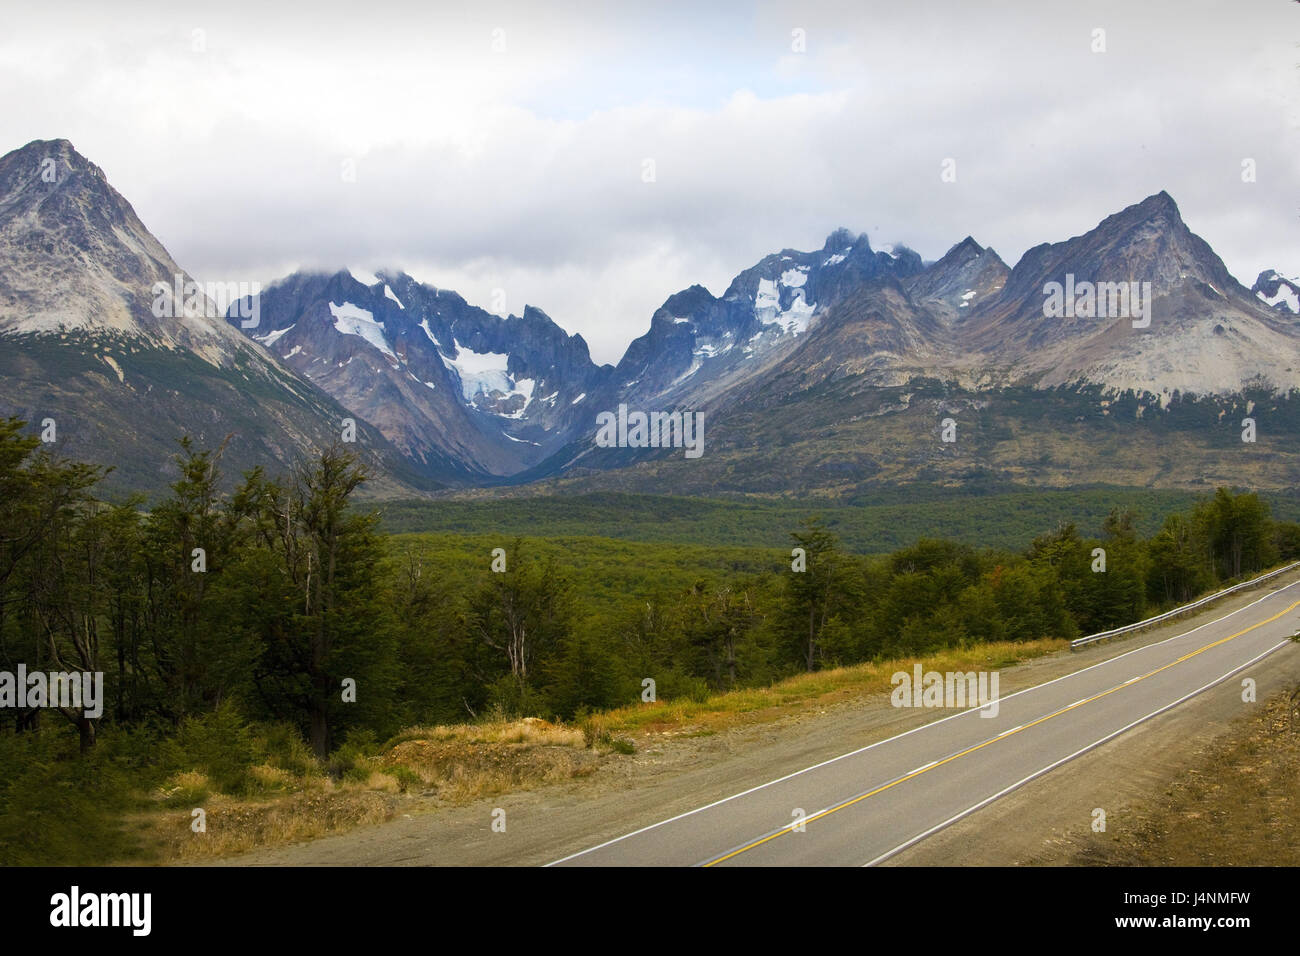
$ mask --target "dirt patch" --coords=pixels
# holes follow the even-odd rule
[[[500,743],[477,743],[469,746],[457,741],[412,740],[397,745],[380,759],[379,766],[387,768],[405,768],[415,773],[426,788],[420,796],[434,796],[453,803],[528,787],[548,784],[593,773],[600,762],[602,755],[593,751],[562,745],[535,745]]]
[[[323,787],[312,791],[293,794],[271,801],[248,801],[217,794],[204,803],[203,832],[194,831],[196,820],[189,809],[148,814],[133,820],[145,845],[155,848],[160,858],[170,862],[195,862],[249,851],[255,848],[310,840],[360,826],[388,821],[396,817],[401,800],[394,794],[372,789]]]
[[[581,730],[527,717],[523,720],[409,729],[379,756],[357,758],[339,781],[324,774],[297,776],[271,766],[253,767],[249,773],[268,791],[249,798],[211,792],[211,783],[200,773],[180,774],[153,796],[161,806],[128,821],[151,857],[164,862],[204,862],[268,847],[297,844],[433,809],[453,807],[481,799],[587,776],[614,754],[610,746],[589,746]],[[203,810],[202,830],[196,830],[195,808]]]
[[[1134,866],[1295,866],[1300,842],[1300,712],[1292,691],[1272,697],[1258,714],[1239,723],[1228,735],[1215,741],[1201,758],[1149,804],[1132,810],[1132,823],[1105,842],[1090,841],[1077,847],[1067,862],[1073,865]]]

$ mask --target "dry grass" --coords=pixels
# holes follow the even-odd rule
[[[144,845],[155,850],[161,862],[186,862],[222,857],[255,849],[309,840],[362,825],[383,822],[396,816],[399,805],[396,796],[352,785],[337,787],[326,780],[324,785],[262,801],[247,800],[217,794],[204,801],[206,832],[193,833],[191,809],[155,811],[136,819]]]
[[[378,760],[379,767],[403,768],[416,775],[429,794],[447,802],[461,803],[482,797],[556,782],[593,773],[602,757],[587,748],[582,730],[533,718],[516,721],[495,721],[483,724],[414,728],[403,733]]]
[[[294,788],[300,779],[291,772],[282,768],[272,766],[267,763],[250,768],[249,774],[261,789],[268,792],[289,790]]]
[[[738,725],[771,721],[806,708],[820,707],[872,694],[891,692],[891,676],[898,671],[910,671],[918,661],[925,670],[949,671],[1000,668],[1065,649],[1069,643],[1060,639],[1044,639],[1035,641],[988,643],[965,649],[950,649],[927,656],[856,665],[795,676],[766,688],[740,690],[713,696],[702,702],[677,700],[633,705],[590,718],[591,723],[607,733],[661,732],[685,729],[715,731]]]
[[[322,772],[299,775],[266,764],[249,770],[262,792],[257,798],[240,798],[218,793],[204,774],[192,771],[175,775],[154,795],[159,807],[132,820],[145,847],[161,862],[192,862],[313,839],[359,826],[386,821],[415,806],[415,797],[436,797],[440,804],[457,804],[492,795],[557,782],[593,772],[604,755],[586,747],[582,730],[530,718],[516,721],[494,721],[476,725],[417,727],[406,731],[381,754],[360,761],[341,783]],[[206,811],[206,833],[192,832],[192,809],[200,807]]]
[[[414,727],[403,732],[391,743],[396,744],[410,740],[425,740],[439,743],[452,742],[463,744],[524,744],[538,746],[584,746],[583,734],[578,729],[536,718],[525,718],[521,720],[497,720],[476,724],[443,725]]]

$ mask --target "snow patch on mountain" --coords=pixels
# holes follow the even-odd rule
[[[780,278],[781,284],[791,288],[800,288],[804,286],[808,277],[808,267],[804,266],[800,266],[784,271]]]
[[[816,305],[807,303],[802,289],[797,289],[794,298],[789,309],[781,311],[776,283],[771,280],[759,279],[755,302],[754,315],[765,325],[777,325],[786,333],[797,335],[808,330],[810,318],[815,311]]]
[[[689,378],[699,371],[703,364],[700,356],[697,352],[693,357],[692,363],[685,372],[672,381],[669,387],[673,387]]]
[[[1262,291],[1256,293],[1258,298],[1270,307],[1276,307],[1281,303],[1285,303],[1287,309],[1293,313],[1300,314],[1300,295],[1297,291],[1300,286],[1300,282],[1293,286],[1288,280],[1281,279],[1274,296],[1268,296]]]
[[[715,345],[706,343],[701,345],[693,351],[693,355],[706,359],[710,359],[725,354],[731,350],[734,343],[728,343],[725,347],[719,348]]]
[[[447,367],[456,373],[461,383],[464,397],[472,401],[479,393],[506,392],[514,390],[507,371],[508,353],[479,353],[461,345],[453,338],[454,359],[442,355],[442,360]]]
[[[109,354],[101,354],[99,357],[112,369],[121,383],[125,383],[125,376],[123,371],[119,364]]]
[[[771,280],[759,278],[755,301],[755,314],[764,322],[770,321],[770,317],[765,319],[762,313],[770,312],[773,316],[779,309],[779,298],[775,282]]]
[[[446,367],[457,374],[465,400],[475,407],[484,410],[492,410],[482,406],[501,404],[518,395],[524,400],[514,412],[498,413],[503,418],[520,419],[531,402],[536,380],[529,378],[513,379],[507,371],[509,357],[507,353],[486,352],[480,353],[463,346],[454,338],[455,359],[440,356]]]
[[[253,336],[253,338],[264,346],[269,348],[272,345],[280,338],[295,326],[291,325],[283,329],[274,331],[262,336]]]
[[[331,301],[328,306],[335,319],[335,329],[343,334],[359,336],[376,348],[394,359],[398,359],[386,342],[383,323],[375,320],[372,313],[349,302],[337,305]]]
[[[816,309],[816,303],[808,304],[801,292],[792,303],[790,308],[780,315],[780,319],[786,332],[795,335],[806,332],[809,327],[810,320]]]

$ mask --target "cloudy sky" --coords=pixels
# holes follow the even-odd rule
[[[1163,188],[1246,286],[1266,267],[1300,274],[1300,2],[1277,0],[1086,3],[1070,2],[621,3],[363,2],[301,4],[102,2],[9,5],[0,42],[0,153],[37,139],[66,138],[103,170],[182,266],[204,280],[268,282],[296,268],[398,267],[488,308],[498,288],[512,313],[531,303],[589,341],[596,360],[614,362],[668,294],[697,282],[720,294],[734,274],[779,248],[817,249],[838,225],[868,234],[877,249],[902,242],[932,260],[969,233],[1013,264],[1029,246],[1081,234],[1109,214]]]

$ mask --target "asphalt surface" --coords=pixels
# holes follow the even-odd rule
[[[1289,639],[1300,630],[1300,581],[1274,590],[1231,612],[1216,614],[1168,639],[1127,651],[1117,645],[1114,656],[1063,677],[1002,697],[992,709],[935,709],[935,721],[557,860],[553,865],[873,865],[884,861],[1080,755],[1169,710],[1287,647],[1286,654],[1300,651]]]

